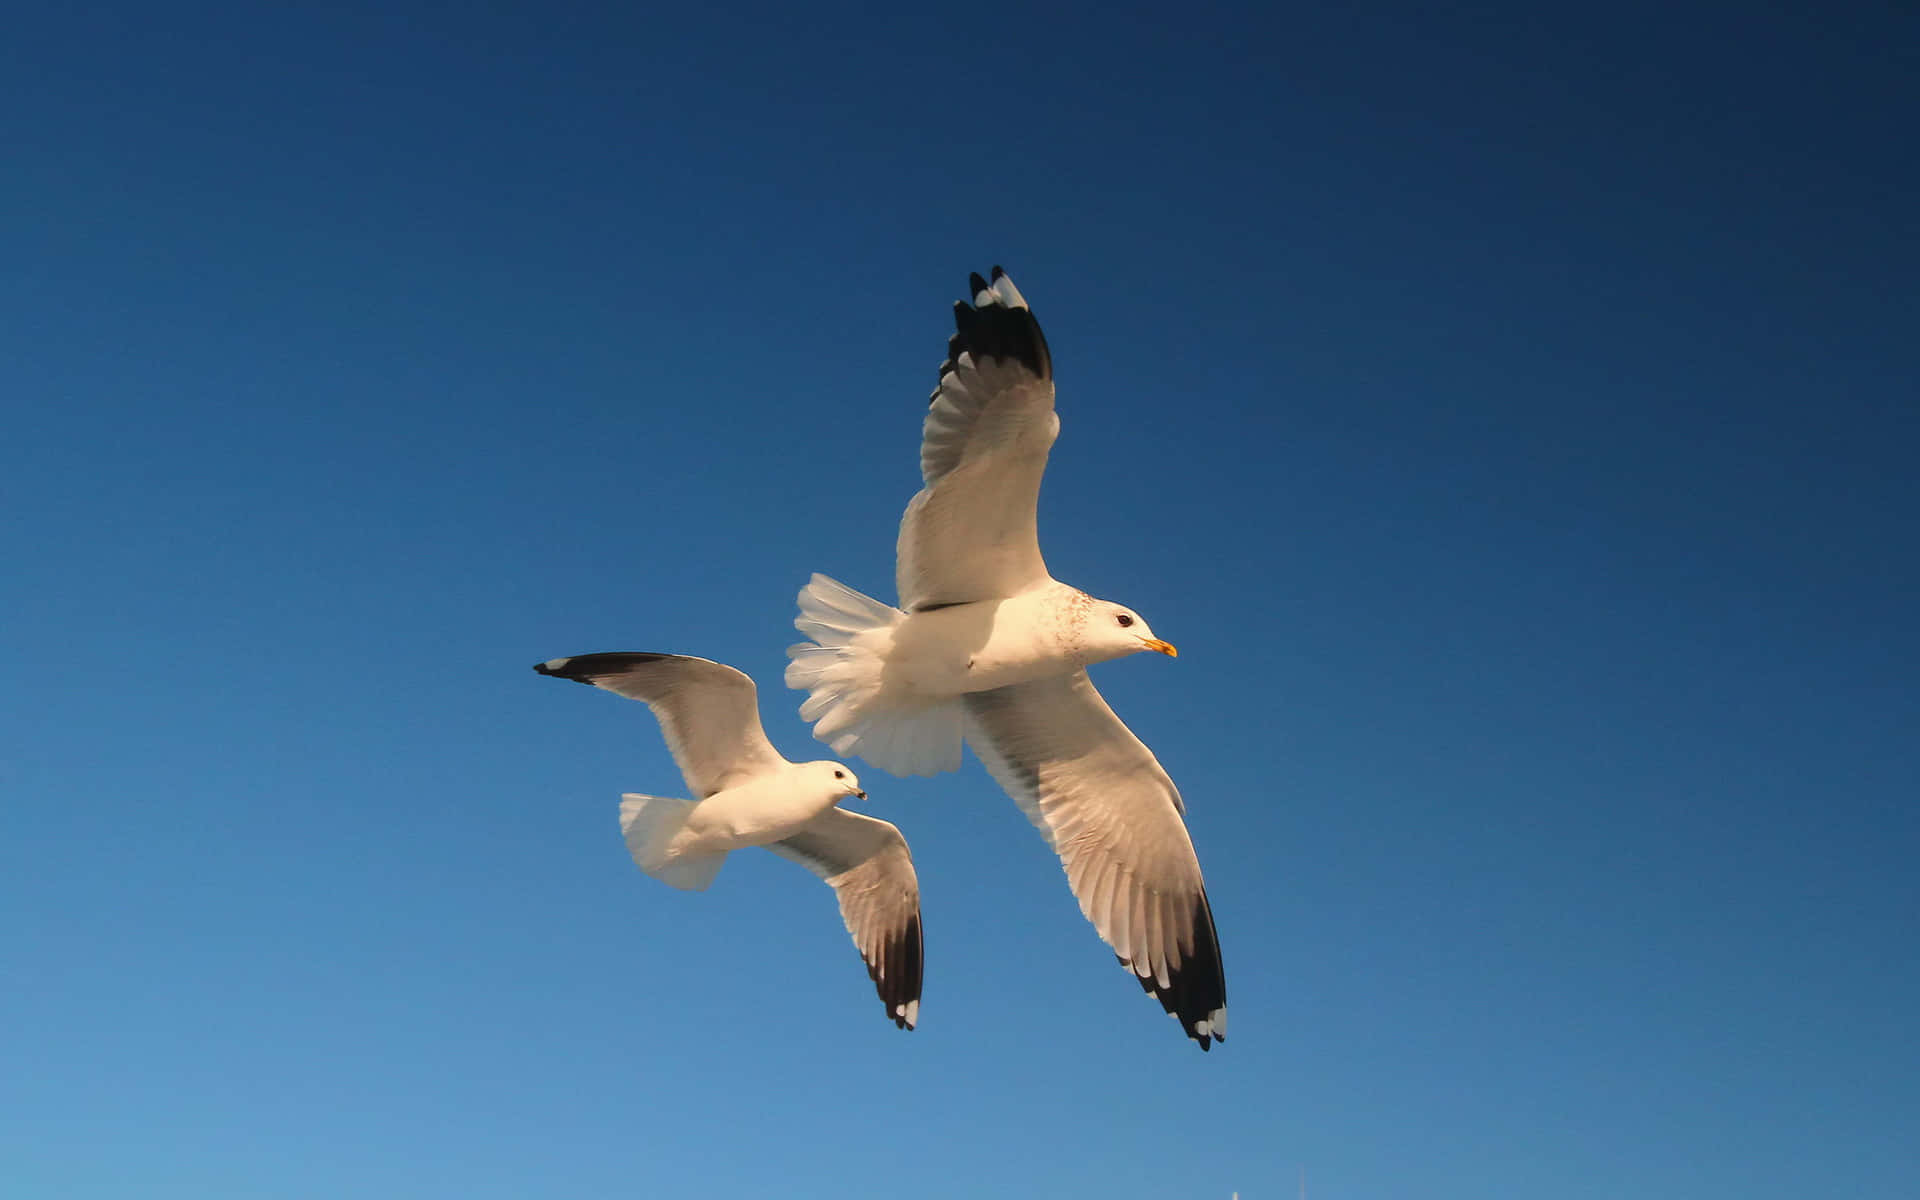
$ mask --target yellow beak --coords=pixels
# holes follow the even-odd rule
[[[863,800],[867,800],[867,794],[862,790],[857,789],[852,793],[855,797]]]
[[[1178,651],[1172,644],[1158,639],[1143,639],[1145,648],[1164,654],[1170,657],[1178,657]]]

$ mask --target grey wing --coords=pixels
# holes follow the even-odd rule
[[[1015,595],[1050,579],[1037,543],[1036,512],[1040,482],[1058,429],[1049,351],[1041,328],[1009,278],[996,266],[991,283],[972,275],[973,305],[955,303],[956,325],[924,425],[921,458],[924,487],[910,503],[902,519],[897,546],[896,581],[902,607],[908,611]]]
[[[967,739],[991,774],[1024,810],[1060,858],[1082,912],[1140,982],[1205,1050],[1211,1039],[1225,1040],[1226,996],[1219,946],[1199,864],[1183,820],[1179,792],[1147,747],[1126,728],[1082,672],[966,695]]]
[[[917,878],[904,837],[888,822],[836,808],[827,811],[798,833],[766,848],[806,867],[835,889],[844,922],[868,969],[869,975],[895,1026],[911,1030],[917,1022],[923,975],[923,944]]]
[[[556,659],[534,666],[538,673],[592,685],[647,704],[657,718],[669,748],[696,799],[703,799],[725,788],[787,765],[765,736],[757,710],[757,693],[752,679],[736,669],[699,657],[637,652],[608,652]]]

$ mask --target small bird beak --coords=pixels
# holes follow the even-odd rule
[[[1172,644],[1158,639],[1143,639],[1144,647],[1171,657],[1178,657],[1178,651]]]
[[[863,801],[867,799],[867,793],[863,790],[856,789],[852,794],[857,798],[863,800]]]

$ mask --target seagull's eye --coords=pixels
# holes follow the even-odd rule
[[[1131,627],[1134,623],[1134,618],[1128,614],[1122,613],[1117,616],[1117,622],[1122,628]]]
[[[834,770],[834,777],[837,779],[845,779],[845,773],[841,770]]]

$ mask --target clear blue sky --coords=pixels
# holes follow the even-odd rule
[[[0,1172],[17,1194],[80,1197],[975,1196],[1292,1197],[1304,1166],[1313,1198],[1912,1196],[1920,1175],[1920,843],[1915,151],[1917,20],[1892,6],[1616,5],[1597,10],[1156,6],[733,9],[326,3],[20,10],[0,46],[0,345],[4,688],[0,688]],[[535,660],[614,648],[700,653],[757,675],[770,736],[792,757],[818,754],[779,680],[796,591],[814,569],[890,598],[895,524],[915,486],[918,426],[967,271],[1010,270],[1051,337],[1064,426],[1042,500],[1042,538],[1057,576],[1140,609],[1182,657],[1110,663],[1096,681],[1182,785],[1218,919],[1233,1011],[1230,1042],[1202,1056],[1124,975],[1078,914],[1052,856],[977,765],[930,782],[869,774],[870,810],[904,828],[922,872],[929,958],[920,1031],[885,1023],[824,887],[772,855],[738,855],[709,894],[674,894],[633,869],[615,827],[619,792],[679,787],[645,709],[532,674]]]

